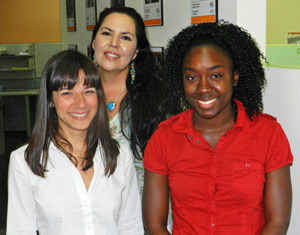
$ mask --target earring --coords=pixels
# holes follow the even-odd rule
[[[54,108],[54,104],[52,102],[49,104],[50,108]]]
[[[135,67],[134,60],[133,61],[132,59],[130,72],[131,76],[131,84],[133,85],[136,75]]]
[[[94,54],[93,62],[98,66],[95,56]]]

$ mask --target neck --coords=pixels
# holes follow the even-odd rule
[[[85,153],[86,149],[86,131],[84,132],[75,132],[75,131],[71,133],[67,132],[61,133],[61,134],[72,146],[72,152],[69,148],[69,146],[63,143],[62,144],[60,143],[62,148],[63,148],[68,152],[72,154],[76,159],[83,157],[82,155]]]
[[[228,111],[224,113],[219,115],[212,119],[207,119],[199,118],[195,112],[193,114],[193,125],[195,129],[201,132],[217,132],[222,131],[220,132],[225,132],[230,129],[231,129],[234,124],[234,117],[233,108],[231,107]]]
[[[110,87],[111,86],[116,88],[117,87],[124,87],[126,83],[127,76],[129,71],[129,67],[127,67],[127,68],[121,71],[107,71],[100,68],[99,67],[101,77],[101,81],[104,88],[106,87]]]

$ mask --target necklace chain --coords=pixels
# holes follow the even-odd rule
[[[107,106],[108,110],[112,112],[115,108],[116,106],[116,102],[120,96],[124,91],[126,88],[126,86],[125,86],[116,97],[115,99],[109,102],[108,102]]]
[[[109,103],[114,102],[116,102],[121,94],[123,93],[126,88],[126,86],[125,86],[116,97],[114,100],[110,101],[109,102]]]

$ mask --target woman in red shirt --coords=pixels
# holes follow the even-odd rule
[[[143,211],[146,233],[156,235],[169,234],[166,228],[168,209],[168,196],[170,191],[174,218],[173,235],[202,234],[243,234],[247,235],[256,234],[286,234],[288,228],[291,210],[291,191],[290,168],[293,158],[288,141],[280,125],[274,117],[263,113],[262,92],[266,82],[264,71],[260,59],[263,57],[255,42],[247,32],[237,26],[224,22],[200,24],[188,27],[171,40],[168,47],[165,64],[165,81],[168,85],[168,102],[176,115],[161,124],[151,138],[146,148],[144,161],[145,173],[145,182],[143,198]]]

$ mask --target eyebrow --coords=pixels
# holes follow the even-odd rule
[[[225,67],[221,65],[216,65],[211,67],[210,66],[209,70],[213,70],[218,68]],[[184,70],[184,71],[188,70],[189,71],[197,71],[193,68],[189,67],[185,67]]]
[[[105,29],[111,32],[113,32],[113,30],[107,27],[103,27],[99,29],[101,30]],[[121,32],[122,35],[127,34],[129,34],[133,36],[134,38],[135,36],[133,33],[129,32]]]

